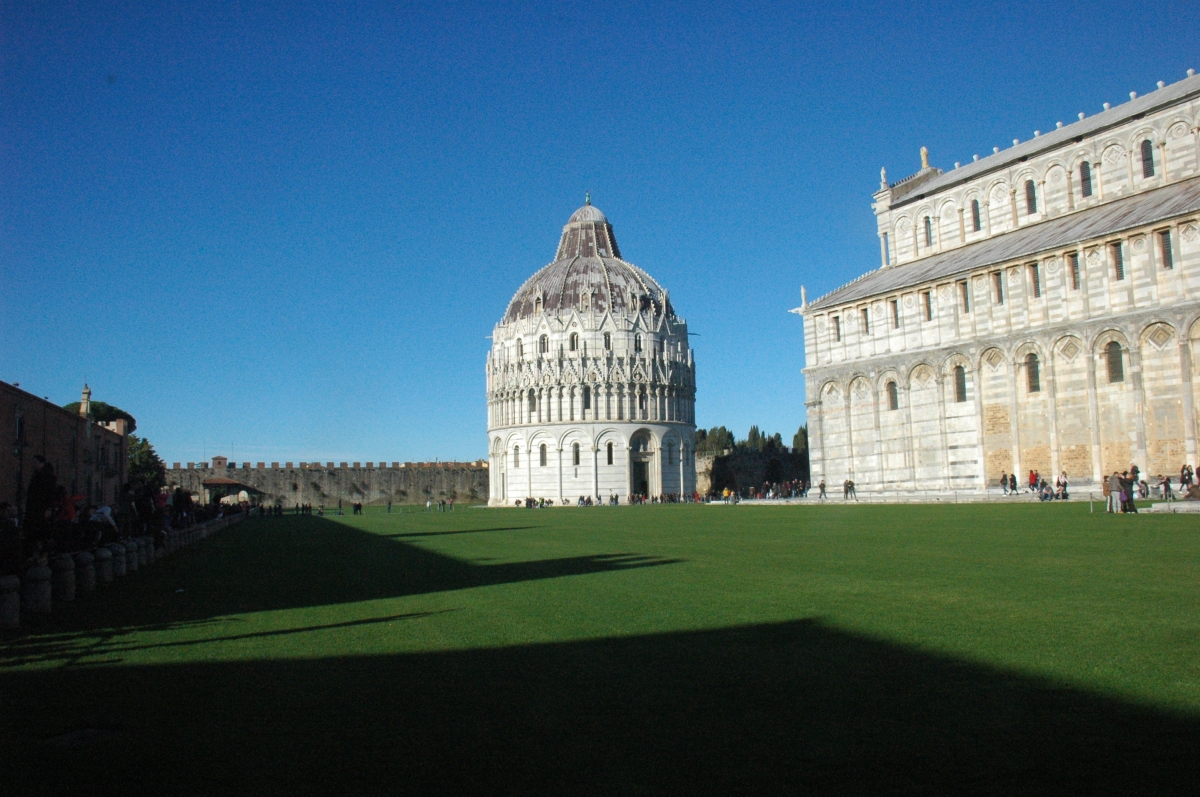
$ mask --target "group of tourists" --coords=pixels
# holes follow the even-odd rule
[[[1069,487],[1069,481],[1066,471],[1061,471],[1052,485],[1035,470],[1030,470],[1026,482],[1022,485],[1015,474],[1010,475],[1003,471],[1000,480],[1000,484],[1003,494],[1007,496],[1016,496],[1024,490],[1037,496],[1041,501],[1066,500],[1070,498]]]
[[[454,508],[454,497],[447,499],[440,499],[435,503],[432,498],[427,498],[426,505],[426,512],[436,511],[441,512],[453,512]],[[359,513],[361,514],[361,509]]]

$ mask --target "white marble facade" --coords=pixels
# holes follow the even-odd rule
[[[574,503],[582,496],[605,502],[614,494],[624,504],[632,494],[655,496],[691,493],[695,488],[694,435],[694,363],[684,319],[676,317],[667,292],[644,271],[622,259],[610,223],[590,201],[573,214],[563,230],[555,260],[535,274],[517,291],[495,331],[486,366],[491,505],[512,505],[528,498]]]
[[[1065,470],[1074,483],[1091,483],[1134,462],[1148,475],[1177,473],[1184,462],[1196,463],[1200,306],[1200,77],[1190,74],[1184,80],[1078,121],[948,171],[930,167],[923,151],[921,171],[895,184],[883,183],[874,197],[880,245],[880,268],[799,309],[804,319],[807,403],[813,480],[836,485],[851,477],[860,491],[975,490],[996,485],[1002,472],[1051,476]]]

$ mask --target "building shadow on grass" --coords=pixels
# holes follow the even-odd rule
[[[1192,794],[1200,755],[1200,720],[846,632],[809,620],[707,631],[428,654],[10,672],[5,676],[3,714],[9,792],[76,793],[131,750],[143,751],[121,776],[125,785],[176,794],[247,793],[796,794]]]
[[[164,627],[235,614],[288,609],[382,599],[526,581],[604,573],[672,564],[684,561],[629,553],[610,553],[521,562],[466,561],[432,551],[401,538],[370,533],[320,517],[300,516],[242,522],[174,555],[101,588],[100,594],[66,605],[44,621],[30,616],[28,630],[46,632],[88,632],[98,628]],[[462,532],[515,531],[525,527]],[[0,644],[1,665],[9,646]]]

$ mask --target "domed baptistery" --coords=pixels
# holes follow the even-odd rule
[[[530,277],[516,293],[495,329],[487,366],[488,421],[490,453],[490,504],[499,505],[522,503],[528,498],[571,503],[585,497],[605,503],[615,496],[622,504],[631,496],[688,496],[695,490],[694,435],[694,364],[685,321],[675,315],[667,293],[648,273],[622,259],[610,223],[588,199],[563,229],[554,261]]]

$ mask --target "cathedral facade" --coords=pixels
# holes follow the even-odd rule
[[[1038,472],[1049,481],[1064,470],[1073,483],[1094,483],[1135,463],[1147,477],[1174,473],[1197,457],[1200,339],[1200,75],[1188,77],[1095,115],[1055,129],[945,172],[929,165],[924,149],[920,172],[892,184],[883,176],[874,200],[880,244],[880,268],[802,307],[812,480],[836,484],[852,478],[860,491],[980,490],[997,484],[1001,474]]]
[[[695,371],[685,320],[676,316],[667,292],[647,272],[622,259],[611,224],[588,200],[564,226],[554,261],[531,276],[517,292],[494,330],[487,365],[490,505],[513,505],[529,498],[571,503],[584,496],[603,502],[616,495],[623,504],[629,495],[656,496],[690,494],[695,490],[694,431]]]

